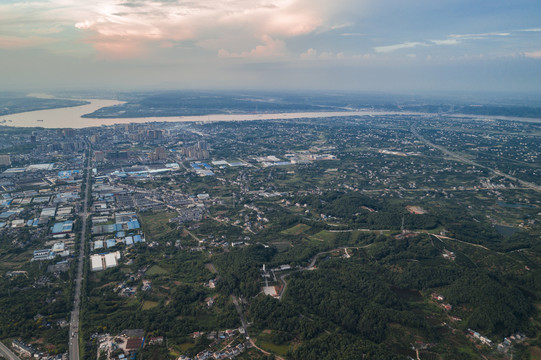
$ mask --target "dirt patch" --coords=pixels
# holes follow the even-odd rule
[[[537,347],[531,347],[530,350],[531,358],[534,359],[541,359],[541,348]]]
[[[212,263],[207,263],[206,265],[205,263],[205,268],[209,270],[212,273],[217,273],[217,271],[215,267]]]

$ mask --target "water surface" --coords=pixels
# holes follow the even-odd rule
[[[358,116],[402,115],[431,116],[435,114],[412,112],[380,111],[367,110],[334,112],[309,112],[266,114],[222,114],[191,116],[151,117],[129,118],[82,118],[83,115],[92,113],[100,108],[122,104],[123,102],[114,100],[83,99],[91,103],[86,105],[72,107],[33,111],[0,116],[0,125],[23,127],[68,128],[81,128],[106,125],[133,123],[160,122],[205,122],[228,121],[240,121],[282,119],[311,118]],[[541,119],[535,119],[504,117],[490,117],[494,119],[501,119],[534,122],[541,122]],[[454,115],[453,116],[463,116],[485,120],[488,116]]]

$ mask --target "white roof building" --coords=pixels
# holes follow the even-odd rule
[[[94,271],[99,271],[103,270],[102,257],[102,255],[92,255],[91,258],[91,270]]]
[[[59,242],[54,244],[51,250],[56,253],[63,252],[65,249],[65,243],[63,242]]]
[[[119,251],[102,255],[100,254],[93,255],[90,257],[91,261],[91,271],[99,271],[104,270],[118,266],[118,260],[120,259],[121,255]]]
[[[118,266],[117,265],[117,263],[115,255],[113,253],[109,253],[104,256],[105,260],[105,268],[107,269]]]
[[[108,268],[116,267],[118,264],[117,260],[121,259],[120,258],[120,253],[119,251],[115,251],[117,252],[109,253],[104,255],[105,263],[105,269],[110,269]]]

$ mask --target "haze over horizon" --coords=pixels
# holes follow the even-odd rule
[[[453,0],[438,2],[423,0],[412,1],[338,0],[333,2],[321,0],[209,0],[194,2],[171,0],[128,0],[87,2],[79,0],[34,0],[23,2],[8,0],[0,3],[0,63],[1,91],[36,91],[104,89],[121,90],[148,89],[158,90],[181,89],[242,89],[270,90],[307,89],[399,92],[412,91],[455,91],[538,92],[541,73],[541,3],[532,0],[504,1],[477,1]]]

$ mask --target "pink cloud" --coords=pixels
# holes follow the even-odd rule
[[[541,59],[541,51],[534,51],[532,52],[525,52],[524,54],[527,58],[540,59]]]
[[[32,46],[37,44],[41,42],[41,39],[37,38],[25,38],[6,36],[1,36],[0,39],[0,48],[15,48]]]
[[[311,48],[306,51],[305,52],[300,54],[300,59],[307,60],[312,60],[316,59],[325,60],[338,60],[347,59],[347,58],[343,52],[335,53],[337,54],[330,52],[326,51],[320,52],[312,48]]]
[[[47,0],[38,2],[32,1],[0,6],[0,13],[12,18],[24,18],[29,26],[22,26],[26,29],[32,28],[41,31],[56,23],[55,33],[70,27],[80,30],[68,41],[88,43],[104,56],[113,58],[142,56],[151,49],[175,46],[184,41],[191,40],[197,45],[212,51],[220,51],[221,56],[255,57],[278,56],[285,54],[285,42],[288,38],[305,34],[319,30],[332,28],[328,22],[344,0],[336,0],[331,4],[325,0],[212,0],[184,1],[156,0],[97,0],[85,2],[78,0]],[[260,38],[263,43],[253,48],[253,37]],[[29,37],[29,34],[23,34],[22,38]]]
[[[290,36],[294,36],[306,34],[313,32],[316,28],[322,24],[322,21],[312,14],[304,13],[284,13],[277,16],[273,16],[269,18],[263,28],[269,33]]]
[[[260,38],[263,44],[257,46],[250,51],[246,51],[239,53],[230,52],[224,49],[220,49],[218,53],[218,57],[223,58],[251,58],[274,57],[279,57],[285,55],[285,43],[281,40],[273,40],[269,35],[264,35]]]
[[[112,46],[115,41],[128,42],[134,50],[125,54],[144,54],[145,50],[155,46],[161,47],[188,40],[194,40],[196,45],[219,52],[219,57],[273,57],[285,55],[285,40],[290,37],[306,34],[314,31],[324,24],[324,10],[322,6],[325,2],[313,1],[306,5],[307,0],[275,0],[271,3],[267,0],[238,0],[232,1],[210,0],[202,0],[192,3],[146,0],[137,1],[135,6],[129,6],[127,1],[115,4],[101,0],[94,4],[89,13],[74,26],[88,34],[87,41],[101,52],[113,51],[116,58],[116,49],[127,46],[120,43],[118,47]],[[250,49],[250,44],[253,40],[253,36],[258,37],[263,43],[254,48],[243,51],[242,47]],[[141,51],[134,51],[138,43]],[[235,37],[235,42],[231,44],[231,37]],[[242,49],[233,52],[231,48]]]
[[[125,59],[137,57],[146,52],[146,49],[142,42],[135,39],[116,37],[118,38],[99,38],[91,41],[92,46],[97,50],[102,58],[113,59]]]
[[[300,55],[300,58],[303,59],[313,59],[317,58],[317,52],[315,49],[311,48],[305,52]]]

